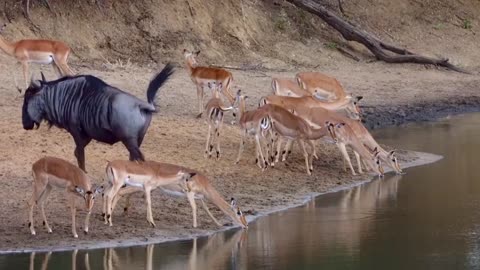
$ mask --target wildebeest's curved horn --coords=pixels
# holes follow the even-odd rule
[[[41,82],[46,82],[45,76],[44,75],[42,71],[41,74],[41,79],[42,77]]]

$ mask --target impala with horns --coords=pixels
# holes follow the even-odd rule
[[[343,99],[347,97],[347,95],[344,89],[337,79],[331,77],[319,72],[300,72],[296,74],[296,79],[298,84],[303,90],[308,92],[309,94],[326,100],[331,101],[338,99]]]
[[[360,119],[360,111],[357,104],[363,97],[360,96],[353,98],[350,95],[343,99],[338,99],[334,101],[330,102],[321,101],[316,98],[312,96],[294,97],[271,95],[261,98],[259,106],[267,104],[273,104],[284,108],[290,111],[293,110],[298,110],[301,108],[315,108],[319,107],[331,110],[338,111],[345,110],[351,119]]]
[[[340,123],[341,122],[346,123],[353,131],[355,136],[370,150],[377,148],[379,152],[379,156],[382,162],[394,170],[398,174],[404,173],[403,172],[399,164],[394,150],[388,152],[379,145],[364,125],[360,121],[349,118],[332,111],[322,108],[301,108],[293,113],[301,117],[310,123],[318,125],[327,121],[336,122]],[[355,151],[355,154],[357,161],[359,172],[362,173],[362,169],[360,157]]]
[[[71,207],[72,223],[72,233],[75,238],[78,238],[75,219],[76,213],[76,208],[75,201],[77,197],[83,198],[87,212],[84,227],[84,232],[88,234],[89,219],[96,195],[103,192],[103,188],[92,185],[90,178],[82,170],[65,160],[53,157],[44,157],[35,162],[32,166],[33,184],[33,193],[29,203],[29,227],[32,235],[36,234],[34,227],[33,211],[35,205],[40,205],[43,221],[48,233],[53,232],[47,220],[44,208],[44,204],[53,187],[65,189]]]
[[[235,104],[235,106],[239,113],[239,124],[241,131],[241,142],[240,142],[238,155],[235,164],[238,164],[244,150],[244,146],[248,136],[253,136],[255,140],[255,149],[256,159],[255,163],[264,171],[268,166],[268,162],[264,157],[262,143],[266,145],[267,152],[266,157],[270,156],[268,152],[270,148],[269,142],[266,138],[267,134],[270,130],[271,126],[268,116],[262,107],[252,111],[246,111],[246,100],[249,96],[242,95],[242,91],[238,89]]]
[[[335,133],[333,133],[331,129],[333,124],[327,121],[323,125],[312,127],[306,121],[283,108],[277,105],[267,104],[262,107],[266,112],[271,122],[274,133],[280,135],[277,142],[277,149],[275,155],[275,162],[278,162],[280,153],[280,149],[282,144],[282,140],[292,141],[297,140],[302,148],[304,154],[307,171],[309,176],[313,171],[313,152],[314,146],[311,140],[317,140],[328,134],[335,140]],[[305,146],[305,142],[313,149],[309,153]]]
[[[236,223],[244,228],[248,226],[245,218],[239,208],[231,208],[214,187],[209,182],[206,176],[194,170],[180,166],[171,164],[152,161],[147,161],[139,163],[128,161],[118,160],[109,162],[106,169],[107,175],[108,187],[105,192],[104,201],[104,208],[106,221],[112,226],[112,213],[114,208],[120,197],[134,192],[143,191],[145,194],[147,205],[147,219],[152,226],[155,226],[152,215],[150,191],[158,187],[165,193],[175,196],[186,196],[192,208],[193,220],[193,227],[197,227],[197,210],[195,199],[200,199],[204,208],[215,223],[219,226],[222,226],[211,213],[203,200],[208,199],[227,215]],[[129,205],[129,196],[127,199],[127,205]]]
[[[216,159],[218,160],[220,157],[220,142],[219,138],[224,118],[224,112],[228,111],[233,110],[233,106],[225,106],[219,96],[219,91],[220,93],[222,87],[222,83],[217,84],[208,82],[209,88],[213,88],[213,97],[206,103],[205,110],[207,119],[208,127],[207,139],[205,148],[205,152],[204,156],[209,158],[212,156],[213,148],[214,143],[216,143]],[[213,137],[212,134],[212,129],[213,131]]]
[[[96,77],[87,75],[67,77],[54,81],[47,82],[43,80],[38,83],[32,82],[25,94],[22,115],[23,129],[30,130],[39,125],[44,119],[51,126],[55,126],[67,130],[72,136],[76,144],[75,153],[79,167],[85,171],[85,162],[84,149],[92,139],[111,145],[121,141],[130,153],[130,160],[145,160],[140,147],[151,121],[153,115],[156,111],[154,100],[159,89],[173,73],[173,65],[167,64],[160,73],[156,75],[150,83],[147,90],[147,102],[108,84]]]
[[[199,113],[197,116],[197,118],[201,117],[203,110],[204,88],[209,82],[217,85],[221,84],[222,86],[221,91],[222,93],[232,105],[234,101],[234,98],[230,91],[231,85],[233,82],[233,77],[231,73],[225,69],[210,67],[198,66],[196,59],[200,52],[201,51],[190,52],[184,49],[183,54],[185,59],[185,63],[190,75],[192,81],[195,85],[197,89],[198,107]]]
[[[286,78],[277,78],[273,77],[272,80],[272,88],[274,95],[283,96],[299,97],[306,96],[311,96],[312,94],[307,91],[303,89],[294,81],[290,79]]]
[[[70,68],[66,62],[71,50],[69,46],[60,41],[52,40],[32,39],[20,40],[16,42],[9,42],[0,36],[0,48],[7,54],[15,58],[22,66],[25,83],[25,90],[29,86],[28,82],[29,76],[29,63],[46,64],[51,64],[56,72],[61,76],[73,76],[74,72]],[[6,26],[6,25],[3,25],[0,29],[0,35]],[[17,86],[20,93],[21,89]]]

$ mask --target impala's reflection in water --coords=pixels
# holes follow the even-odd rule
[[[49,269],[48,267],[50,259],[52,255],[52,252],[49,252],[44,255],[41,265],[38,269],[45,270]],[[73,250],[71,256],[71,270],[77,270],[77,259],[78,250]],[[85,252],[84,257],[84,265],[83,267],[79,267],[78,269],[83,269],[88,270],[92,269],[90,267],[89,256],[88,252]],[[37,253],[33,252],[30,254],[29,269],[30,270],[34,270],[35,268],[35,260],[36,254]],[[53,267],[51,268],[55,268],[57,267]]]
[[[279,267],[283,268],[291,258],[314,258],[321,254],[322,247],[333,246],[344,255],[355,253],[359,248],[362,239],[368,238],[377,217],[378,211],[386,204],[396,199],[401,175],[396,175],[380,180],[375,180],[367,184],[358,186],[335,194],[325,194],[322,198],[308,202],[305,206],[258,220],[252,227],[256,233],[249,235],[249,253],[260,254],[256,257],[265,257],[272,261],[264,262],[273,269]]]
[[[243,230],[239,230],[229,236],[225,233],[220,233],[204,238],[185,241],[179,250],[175,247],[168,247],[156,246],[152,244],[142,247],[121,248],[119,249],[111,248],[103,249],[103,254],[102,261],[103,267],[96,263],[97,267],[91,269],[99,269],[109,270],[118,269],[144,269],[148,270],[159,269],[185,270],[206,269],[246,269],[246,245],[247,233]],[[85,265],[85,269],[89,269],[88,258],[88,254],[86,254]],[[74,252],[72,257],[76,258],[76,252]],[[73,268],[74,263],[72,261],[72,270]]]

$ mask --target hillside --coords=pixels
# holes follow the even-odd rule
[[[25,20],[18,0],[6,0],[3,17],[5,22],[11,20],[4,35],[10,39],[42,37],[63,40],[74,48],[77,62],[97,63],[121,61],[130,61],[137,64],[182,62],[181,52],[183,48],[202,50],[202,60],[211,64],[284,69],[338,66],[344,64],[358,64],[340,54],[334,47],[346,44],[338,34],[316,17],[303,11],[284,1],[233,0],[219,1],[214,0],[158,1],[124,1],[102,0],[91,1],[49,0],[51,10],[47,9],[42,0],[31,0],[31,18],[35,26]],[[480,1],[474,0],[451,1],[437,0],[418,1],[414,0],[401,1],[389,0],[359,0],[355,1],[343,1],[343,9],[348,20],[359,25],[381,38],[414,51],[433,56],[444,55],[461,66],[475,68],[479,66],[480,55],[478,49],[480,38],[476,33],[480,28]],[[367,62],[373,58],[358,44],[349,44],[365,55],[361,64],[368,68]],[[323,1],[332,10],[339,13],[337,0]]]

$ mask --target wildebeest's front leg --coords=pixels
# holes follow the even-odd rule
[[[85,157],[84,150],[85,148],[91,140],[91,138],[84,136],[79,133],[72,133],[76,146],[74,153],[77,159],[78,166],[85,172],[86,172],[85,165]]]
[[[145,159],[142,152],[141,152],[137,143],[139,141],[135,138],[131,138],[131,139],[122,140],[122,142],[125,146],[129,152],[130,155],[129,158],[130,161],[145,161]]]

